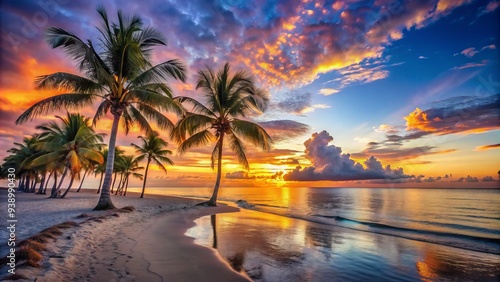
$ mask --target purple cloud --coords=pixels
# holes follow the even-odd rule
[[[327,131],[313,134],[311,138],[305,141],[305,156],[311,163],[311,165],[303,168],[299,166],[283,176],[285,180],[304,181],[329,180],[335,181],[348,180],[386,179],[405,178],[411,177],[403,173],[403,168],[392,169],[390,165],[383,167],[381,163],[375,157],[371,156],[364,162],[364,166],[354,161],[349,154],[342,153],[341,148],[334,145],[328,145],[334,139]]]

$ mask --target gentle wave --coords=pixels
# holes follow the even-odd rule
[[[486,228],[471,226],[466,225],[462,224],[450,223],[437,222],[437,221],[433,222],[429,221],[414,221],[416,222],[425,224],[430,225],[434,225],[448,228],[453,229],[478,232],[480,233],[493,235],[500,236],[500,231],[497,231]],[[473,222],[475,221],[470,221]]]
[[[265,209],[271,205],[253,204],[243,200],[239,200],[238,206],[242,208],[303,220],[316,223],[347,228],[353,230],[386,235],[407,239],[431,243],[492,254],[500,255],[500,238],[494,238],[468,235],[464,234],[416,229],[394,226],[380,223],[355,220],[340,216],[333,216],[317,214],[308,215],[290,214],[289,209],[286,213],[280,212],[276,212],[276,209],[271,210]],[[280,208],[277,206],[270,206],[272,207]]]
[[[340,221],[344,221],[351,222],[371,227],[394,230],[399,231],[410,232],[414,233],[430,235],[451,237],[460,238],[489,243],[500,244],[500,238],[493,238],[476,236],[454,233],[446,232],[434,231],[419,229],[413,229],[401,227],[394,226],[378,223],[355,220],[339,216],[314,215],[311,216],[317,216],[327,218],[331,218]],[[446,225],[451,225],[450,223]]]
[[[469,215],[464,215],[467,217],[474,218],[483,219],[498,220],[500,221],[500,217],[493,217],[485,216]]]

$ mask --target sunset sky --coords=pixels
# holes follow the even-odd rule
[[[460,187],[499,187],[500,153],[500,75],[499,67],[500,0],[454,0],[290,1],[269,0],[117,1],[22,0],[1,2],[0,117],[0,158],[7,156],[6,150],[33,132],[35,126],[62,113],[54,113],[17,126],[14,122],[20,114],[35,102],[55,93],[33,91],[35,76],[61,71],[76,73],[75,65],[60,49],[54,50],[43,40],[43,31],[50,26],[60,27],[98,43],[96,7],[102,3],[114,20],[118,9],[141,16],[145,23],[159,29],[168,41],[168,46],[155,48],[152,60],[157,63],[177,57],[188,66],[189,79],[186,84],[170,81],[175,94],[196,97],[194,78],[197,71],[207,65],[217,69],[228,61],[235,69],[244,68],[252,72],[259,86],[269,91],[271,102],[267,113],[251,118],[266,128],[275,141],[272,151],[264,152],[248,147],[251,170],[244,171],[229,150],[225,150],[223,182],[226,186],[286,185],[291,186]],[[148,183],[152,186],[212,186],[216,175],[210,165],[211,148],[199,148],[181,156],[174,153],[174,165],[166,175],[153,166]],[[139,130],[132,130],[126,137],[121,129],[117,144],[131,154],[130,142],[139,143]],[[97,132],[109,133],[111,119],[98,123]],[[79,112],[92,118],[96,107],[83,109]],[[175,152],[176,144],[172,143],[168,147]],[[159,132],[167,140],[168,132]],[[87,187],[98,181],[91,179]],[[130,185],[138,186],[137,180]]]

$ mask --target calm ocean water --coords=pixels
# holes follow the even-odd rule
[[[238,199],[243,212],[236,214],[220,214],[213,218],[202,218],[197,221],[198,225],[189,231],[188,235],[195,237],[200,244],[217,248],[219,252],[237,270],[257,281],[282,281],[280,274],[298,267],[304,271],[310,268],[317,269],[306,276],[292,276],[284,280],[299,281],[332,281],[327,277],[335,277],[339,280],[360,280],[411,281],[416,279],[445,280],[494,281],[500,277],[500,189],[412,189],[346,188],[282,188],[221,188],[220,199],[234,203]],[[149,193],[198,197],[210,196],[210,189],[151,189]],[[247,239],[248,243],[238,237]]]

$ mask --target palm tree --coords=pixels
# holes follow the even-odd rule
[[[262,113],[266,108],[269,99],[263,90],[256,88],[252,78],[247,72],[241,70],[231,75],[229,63],[227,63],[215,74],[209,67],[204,71],[199,71],[197,81],[196,89],[201,89],[205,100],[205,105],[197,100],[187,97],[176,97],[175,99],[183,103],[190,103],[194,111],[183,116],[178,122],[172,134],[172,138],[180,144],[178,152],[182,154],[193,147],[206,146],[210,141],[215,140],[216,144],[211,156],[212,168],[217,159],[217,175],[213,193],[210,200],[200,204],[212,206],[216,205],[221,176],[223,146],[225,138],[229,140],[229,148],[236,153],[239,161],[248,170],[249,166],[246,156],[243,141],[248,141],[254,145],[268,151],[272,142],[271,138],[265,130],[257,124],[243,119],[250,114]]]
[[[140,167],[138,163],[139,163],[138,159],[133,156],[123,156],[121,159],[120,165],[123,178],[120,182],[117,189],[116,193],[125,196],[126,194],[127,189],[130,175],[131,175],[142,180],[143,179],[143,175],[139,173],[135,172],[142,169],[145,167]]]
[[[51,197],[57,197],[57,193],[61,187],[65,177],[70,173],[70,183],[67,189],[61,197],[64,198],[70,190],[75,177],[80,174],[81,169],[89,165],[93,162],[101,163],[104,162],[102,155],[97,151],[102,145],[103,134],[96,134],[90,126],[90,119],[86,118],[79,114],[73,114],[67,113],[67,117],[56,116],[62,124],[53,121],[37,126],[37,129],[42,131],[39,137],[40,141],[37,143],[37,147],[47,152],[33,159],[26,159],[30,167],[44,166],[53,163],[63,163],[65,167],[58,186],[51,195]]]
[[[21,180],[18,186],[18,191],[30,192],[34,191],[35,185],[39,167],[37,168],[29,166],[31,160],[39,156],[44,153],[44,152],[37,148],[36,145],[39,141],[40,136],[37,133],[29,137],[24,137],[22,143],[14,143],[15,147],[8,150],[7,152],[12,153],[12,154],[5,158],[4,167],[10,167],[15,168],[17,178]]]
[[[175,125],[159,111],[165,110],[181,114],[183,109],[173,100],[171,91],[165,82],[168,77],[185,81],[185,67],[179,60],[170,60],[154,66],[150,63],[150,55],[152,47],[166,44],[159,31],[151,27],[144,27],[141,19],[137,16],[127,17],[119,10],[117,23],[110,23],[104,7],[98,7],[101,23],[100,31],[101,53],[96,50],[91,40],[84,41],[72,33],[60,28],[52,27],[47,30],[46,39],[53,48],[62,48],[77,64],[79,70],[84,76],[61,72],[38,77],[36,82],[38,90],[64,90],[68,93],[53,96],[36,103],[28,109],[16,120],[17,125],[37,116],[48,112],[71,108],[75,109],[93,105],[96,100],[101,101],[96,111],[93,122],[94,124],[110,112],[113,119],[108,147],[109,151],[101,194],[95,210],[111,209],[115,208],[111,200],[110,191],[114,163],[116,139],[120,120],[122,120],[127,134],[131,126],[136,125],[144,132],[152,131],[148,119],[153,120],[163,129],[171,129]]]
[[[82,187],[86,177],[89,173],[96,170],[97,166],[101,165],[100,164],[95,162],[89,162],[84,168],[84,174],[80,182],[80,184],[76,192],[79,193]],[[101,153],[100,150],[99,153]],[[104,160],[104,158],[102,159]],[[104,163],[104,161],[102,162]]]
[[[137,145],[133,143],[130,145],[136,148],[136,152],[140,154],[137,161],[147,160],[144,176],[142,191],[140,198],[144,198],[145,189],[148,173],[149,166],[152,160],[153,160],[158,167],[167,174],[167,171],[165,167],[162,163],[163,162],[173,165],[173,161],[165,155],[170,155],[173,153],[169,150],[165,149],[168,145],[166,141],[159,137],[159,132],[153,132],[147,135],[147,139],[141,136],[137,137],[142,140],[142,146]]]

